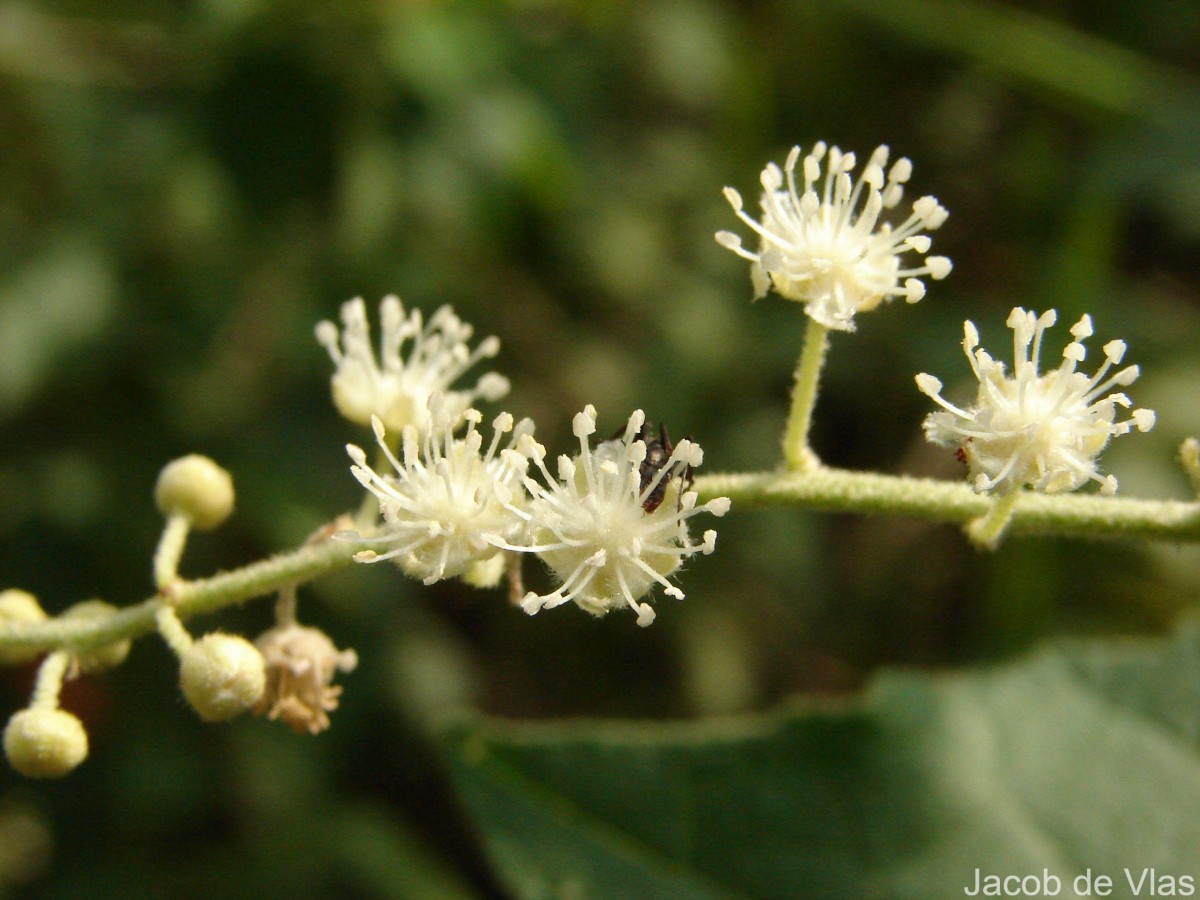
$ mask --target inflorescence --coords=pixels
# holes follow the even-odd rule
[[[657,583],[668,596],[682,600],[684,593],[668,579],[687,558],[697,553],[710,554],[715,549],[716,531],[706,530],[699,544],[690,541],[686,521],[702,511],[723,517],[731,502],[722,496],[697,507],[697,493],[684,489],[691,469],[702,464],[702,450],[690,440],[681,440],[660,464],[647,467],[648,445],[643,433],[645,414],[637,409],[630,415],[623,437],[590,447],[589,438],[596,430],[596,410],[590,405],[574,417],[573,432],[580,442],[577,456],[559,456],[555,478],[545,466],[545,449],[529,438],[523,444],[545,483],[527,477],[525,484],[531,498],[525,509],[510,507],[525,523],[525,543],[508,549],[534,553],[550,568],[560,586],[543,596],[529,591],[520,602],[529,615],[572,601],[595,616],[626,606],[637,612],[637,624],[647,626],[656,618],[652,606],[640,601]],[[663,484],[667,488],[660,503],[650,499]]]
[[[323,320],[315,334],[334,362],[332,401],[346,419],[372,428],[377,454],[350,443],[351,473],[368,493],[352,529],[347,515],[317,532],[310,545],[333,538],[355,542],[358,562],[390,561],[427,585],[455,577],[480,588],[495,586],[507,574],[510,600],[530,615],[572,602],[593,616],[630,608],[642,627],[654,622],[653,589],[682,600],[677,575],[689,557],[713,553],[717,534],[711,527],[694,540],[690,521],[703,513],[721,517],[731,508],[726,496],[700,503],[692,472],[704,462],[700,446],[689,438],[672,445],[662,426],[656,439],[639,409],[611,439],[596,441],[597,410],[589,404],[572,419],[578,451],[558,456],[552,469],[532,423],[502,411],[485,433],[476,401],[495,401],[508,394],[509,380],[490,371],[465,390],[454,385],[469,369],[500,351],[496,336],[469,346],[474,330],[445,305],[427,320],[390,295],[380,303],[380,339],[375,351],[364,301],[355,298],[341,307],[342,328]],[[933,196],[920,197],[905,220],[892,227],[881,216],[899,204],[913,167],[904,157],[888,166],[888,147],[878,146],[855,181],[855,156],[819,142],[801,163],[800,147],[793,148],[782,168],[772,162],[762,171],[761,219],[746,214],[738,191],[724,189],[737,217],[759,237],[756,251],[726,230],[716,240],[749,262],[756,299],[771,291],[802,304],[811,320],[797,379],[788,434],[799,434],[795,456],[807,459],[807,427],[826,344],[826,329],[853,331],[856,316],[898,296],[913,304],[925,295],[925,277],[940,281],[952,270],[948,258],[928,255],[933,232],[949,215]],[[1093,323],[1086,314],[1073,326],[1060,366],[1043,373],[1039,367],[1042,338],[1057,316],[1014,309],[1009,317],[1015,348],[1012,371],[981,348],[975,325],[966,321],[963,349],[979,386],[974,402],[961,408],[942,397],[942,382],[925,372],[916,376],[917,387],[941,407],[923,421],[928,440],[957,448],[975,491],[994,496],[989,513],[966,527],[979,546],[996,546],[1022,490],[1057,493],[1097,482],[1105,495],[1116,492],[1116,478],[1099,472],[1097,459],[1113,437],[1154,426],[1154,412],[1135,408],[1122,389],[1138,379],[1138,366],[1119,368],[1127,348],[1119,339],[1103,345],[1104,360],[1091,377],[1078,370]],[[164,467],[154,497],[166,521],[153,561],[155,596],[148,604],[159,634],[178,659],[180,692],[202,719],[222,722],[249,710],[311,735],[328,728],[342,689],[332,679],[355,668],[358,654],[296,620],[296,581],[279,583],[275,626],[253,641],[215,630],[194,639],[182,622],[180,560],[191,530],[217,528],[234,510],[233,478],[210,459],[192,454]],[[130,650],[129,632],[111,631],[112,642],[75,651],[64,638],[41,660],[30,704],[10,718],[4,733],[5,754],[16,770],[31,777],[60,777],[88,756],[88,737],[81,720],[58,706],[63,681],[120,665]],[[51,621],[33,595],[11,588],[0,593],[0,638],[43,626],[115,621],[118,609],[100,600],[84,601]],[[545,592],[524,589],[520,563],[530,554],[543,562],[553,585]],[[23,664],[38,655],[0,639],[0,664]],[[1200,484],[1200,451],[1193,446],[1183,457],[1195,484]],[[921,258],[915,266],[901,261],[909,252]]]
[[[527,419],[514,426],[513,416],[504,412],[493,421],[493,436],[484,452],[482,434],[477,428],[483,416],[473,408],[453,417],[445,408],[442,394],[431,397],[423,434],[411,425],[404,427],[400,459],[389,448],[383,423],[376,417],[372,421],[378,447],[394,474],[380,474],[368,464],[365,450],[348,444],[352,473],[377,499],[384,525],[373,534],[352,536],[358,542],[380,546],[382,550],[361,550],[356,559],[362,562],[393,560],[408,574],[428,584],[465,574],[470,569],[486,565],[507,543],[516,539],[522,523],[511,511],[523,498],[522,480],[528,460],[513,445],[533,431],[533,422]],[[454,430],[465,421],[467,429],[463,437],[454,437]],[[501,449],[499,444],[506,434],[509,442]]]
[[[630,415],[623,437],[591,447],[588,438],[596,429],[596,410],[590,406],[574,418],[574,431],[581,447],[576,457],[560,456],[556,479],[545,466],[546,449],[533,438],[534,424],[502,412],[492,423],[492,435],[485,449],[479,410],[447,408],[446,395],[439,391],[430,394],[421,427],[409,422],[401,432],[399,456],[389,443],[389,431],[376,410],[370,418],[384,469],[370,465],[365,449],[348,444],[352,475],[377,499],[380,525],[340,534],[342,538],[371,546],[355,555],[358,562],[394,561],[404,572],[428,584],[460,576],[475,586],[493,586],[508,570],[515,586],[520,584],[520,554],[537,555],[559,585],[548,594],[526,593],[516,598],[529,615],[570,602],[597,616],[619,608],[632,608],[640,625],[651,624],[655,611],[644,599],[657,584],[671,597],[682,598],[684,593],[668,579],[690,555],[714,551],[716,532],[707,530],[698,544],[690,539],[686,521],[703,511],[723,516],[730,503],[723,497],[698,506],[696,493],[683,486],[704,456],[694,441],[681,440],[658,465],[647,465],[649,443],[643,434],[645,415],[639,410]],[[364,410],[374,401],[371,387],[363,382],[360,397],[344,397],[339,401]],[[542,474],[542,482],[527,475],[530,462]]]
[[[419,309],[405,315],[400,298],[389,294],[380,304],[381,333],[378,358],[372,346],[365,304],[360,297],[344,303],[341,310],[342,330],[329,320],[318,323],[315,330],[317,340],[326,348],[336,367],[331,380],[333,402],[344,417],[357,424],[369,426],[373,417],[380,418],[387,430],[400,434],[407,425],[423,428],[430,398],[441,392],[445,411],[453,419],[481,398],[490,402],[503,398],[509,391],[508,379],[492,371],[481,376],[471,390],[451,390],[451,385],[480,361],[497,355],[500,340],[493,336],[484,339],[473,351],[468,346],[474,329],[457,317],[450,306],[441,306],[425,324]]]

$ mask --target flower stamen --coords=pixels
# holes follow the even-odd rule
[[[471,390],[452,390],[450,385],[482,360],[496,356],[500,341],[494,336],[483,339],[472,351],[467,347],[474,328],[457,317],[450,306],[440,307],[425,324],[420,309],[406,314],[398,297],[389,294],[380,304],[381,331],[378,357],[372,346],[365,304],[360,297],[346,302],[341,307],[342,329],[329,320],[318,323],[315,331],[318,342],[327,350],[336,368],[331,380],[334,403],[343,416],[358,424],[369,425],[373,416],[379,418],[390,432],[401,433],[408,424],[422,430],[426,423],[429,398],[441,392],[446,415],[453,420],[478,399],[497,401],[509,392],[509,380],[492,371],[481,376]]]
[[[1118,422],[1115,410],[1133,405],[1124,393],[1105,394],[1111,387],[1132,385],[1141,371],[1132,365],[1110,375],[1111,368],[1121,362],[1127,349],[1124,341],[1111,341],[1102,348],[1106,359],[1090,378],[1076,368],[1086,357],[1085,339],[1094,333],[1091,318],[1085,314],[1070,330],[1074,340],[1065,347],[1060,365],[1042,375],[1039,366],[1043,335],[1057,320],[1053,309],[1040,315],[1014,307],[1006,322],[1013,333],[1013,370],[1011,375],[979,345],[978,331],[969,320],[964,325],[963,351],[979,384],[975,405],[963,409],[941,397],[942,381],[924,372],[916,376],[917,387],[943,409],[928,416],[923,427],[930,442],[958,447],[976,491],[1006,494],[1025,486],[1048,493],[1074,490],[1091,480],[1100,484],[1102,494],[1116,493],[1116,477],[1099,475],[1097,459],[1113,436],[1126,434],[1133,428],[1147,432],[1154,424],[1154,412],[1143,409],[1132,410],[1128,418]]]
[[[363,543],[388,545],[387,551],[363,550],[354,558],[362,563],[395,559],[406,572],[427,584],[466,574],[504,549],[511,549],[527,521],[520,513],[525,502],[526,458],[520,450],[534,430],[530,419],[515,424],[512,415],[502,412],[493,422],[493,435],[486,452],[482,452],[483,439],[477,428],[483,417],[473,408],[451,417],[446,408],[444,395],[439,393],[430,398],[425,428],[420,432],[411,424],[404,429],[399,459],[388,445],[386,426],[376,417],[371,422],[381,454],[395,474],[381,474],[368,464],[365,451],[354,445],[347,446],[353,476],[378,499],[383,525],[379,534],[342,533],[341,537]],[[463,437],[454,437],[454,431],[465,420],[467,428]]]
[[[947,257],[927,256],[921,265],[903,268],[899,259],[906,251],[927,255],[932,240],[921,231],[934,231],[944,223],[949,213],[930,195],[914,202],[911,215],[895,228],[879,221],[883,211],[897,206],[913,168],[906,158],[899,159],[884,175],[889,153],[887,146],[876,147],[857,182],[851,174],[856,164],[856,156],[819,142],[800,164],[801,148],[792,147],[782,170],[772,161],[761,171],[761,222],[747,214],[740,193],[728,186],[723,193],[737,217],[760,239],[757,253],[746,248],[737,234],[725,230],[715,234],[718,243],[752,263],[751,275],[756,300],[772,289],[782,296],[803,303],[812,319],[830,329],[854,330],[853,316],[898,296],[913,304],[925,295],[924,276],[940,281],[953,268]],[[797,183],[796,170],[802,164],[803,187]]]
[[[545,449],[528,437],[520,447],[541,473],[545,483],[526,477],[528,530],[525,545],[504,545],[505,549],[534,553],[544,561],[560,583],[557,588],[545,594],[528,592],[520,604],[529,615],[572,601],[597,616],[625,606],[637,612],[639,626],[649,625],[656,615],[648,602],[639,602],[657,583],[670,596],[682,599],[683,591],[669,579],[687,557],[713,551],[716,532],[707,531],[700,545],[688,540],[686,521],[699,513],[724,514],[730,506],[727,498],[718,498],[698,507],[696,493],[686,489],[684,473],[703,460],[699,446],[685,439],[672,449],[651,477],[643,478],[642,467],[647,458],[647,444],[643,434],[645,415],[639,409],[629,417],[622,437],[592,446],[589,437],[596,432],[596,410],[589,405],[573,419],[573,431],[581,446],[575,458],[560,456],[554,478],[544,463]],[[676,492],[669,500],[647,508],[647,497],[663,490]]]

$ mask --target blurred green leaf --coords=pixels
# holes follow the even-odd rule
[[[396,899],[437,897],[443,900],[467,900],[478,895],[410,827],[384,810],[365,805],[344,809],[334,831],[338,839],[334,852],[352,874],[355,885],[367,896]]]
[[[1164,98],[1186,87],[1194,93],[1196,85],[1188,75],[1138,53],[1059,22],[1010,5],[984,0],[837,0],[843,6],[867,16],[920,43],[967,55],[998,69],[1104,111],[1138,117],[1155,112]]]
[[[146,22],[129,25],[114,21],[60,15],[37,8],[37,4],[14,2],[0,7],[0,74],[39,78],[54,82],[131,87],[158,80],[153,73],[162,71],[168,57],[168,43],[163,34]]]
[[[1090,868],[1124,887],[1124,869],[1193,877],[1200,828],[1200,626],[1192,623],[1167,642],[1067,642],[997,668],[951,675],[891,671],[881,676],[859,701],[835,706],[795,705],[771,716],[694,724],[515,724],[484,720],[458,724],[446,733],[457,786],[482,831],[490,857],[510,889],[519,897],[950,897],[973,885],[976,867],[987,873],[1055,874],[1066,883]]]
[[[111,319],[115,305],[116,283],[112,263],[102,246],[79,235],[71,235],[54,244],[13,274],[0,280],[0,421],[17,412],[48,379],[64,358],[97,339]]]

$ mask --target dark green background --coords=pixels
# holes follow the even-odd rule
[[[1200,6],[1182,1],[963,3],[917,0],[430,3],[151,1],[0,4],[0,584],[34,591],[51,613],[92,595],[123,605],[145,597],[160,520],[150,499],[158,468],[174,456],[202,451],[229,468],[238,487],[238,513],[221,531],[192,540],[182,571],[199,576],[291,546],[359,499],[342,446],[367,437],[337,417],[328,399],[329,363],[311,328],[356,294],[373,306],[388,291],[428,311],[445,302],[504,345],[496,365],[515,385],[503,408],[532,417],[551,452],[569,449],[571,414],[593,402],[606,433],[637,407],[702,444],[708,471],[773,468],[804,321],[800,308],[771,297],[753,306],[745,265],[711,238],[735,222],[719,190],[727,183],[754,198],[761,166],[819,138],[866,155],[880,142],[915,161],[910,198],[933,192],[952,213],[933,243],[956,267],[917,307],[891,306],[861,318],[857,335],[835,334],[813,440],[827,462],[852,467],[960,478],[952,453],[924,444],[918,425],[930,406],[911,379],[926,370],[966,397],[960,323],[970,316],[997,358],[1010,355],[1004,320],[1012,305],[1060,310],[1054,360],[1071,321],[1092,312],[1099,344],[1121,336],[1146,374],[1129,392],[1160,415],[1154,433],[1121,439],[1105,462],[1130,496],[1188,496],[1172,458],[1181,437],[1200,431],[1196,246],[1200,237]],[[625,614],[594,622],[572,606],[529,619],[495,593],[446,584],[427,589],[386,567],[351,571],[301,590],[301,615],[361,656],[330,733],[306,739],[261,720],[202,726],[176,695],[174,662],[159,641],[140,641],[122,670],[68,687],[64,702],[88,724],[92,758],[65,782],[41,786],[0,771],[0,844],[21,845],[14,823],[33,821],[50,849],[15,896],[433,896],[501,891],[452,792],[430,730],[438,712],[464,705],[514,717],[687,717],[766,709],[791,694],[845,694],[885,663],[938,667],[1008,656],[1047,635],[1160,631],[1195,600],[1200,558],[1192,549],[1025,539],[980,556],[953,529],[918,522],[736,508],[720,525],[719,551],[683,572],[687,601],[659,600],[657,623],[643,631]],[[270,624],[267,602],[219,616],[221,626],[253,635]],[[23,704],[32,670],[0,671],[0,712]]]

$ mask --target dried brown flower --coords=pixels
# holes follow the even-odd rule
[[[255,642],[266,662],[267,687],[254,712],[272,719],[281,719],[299,733],[317,734],[330,726],[329,713],[336,709],[342,688],[331,684],[336,672],[351,672],[357,666],[357,654],[351,649],[339,651],[329,637],[319,629],[292,624],[278,626],[262,634]]]

